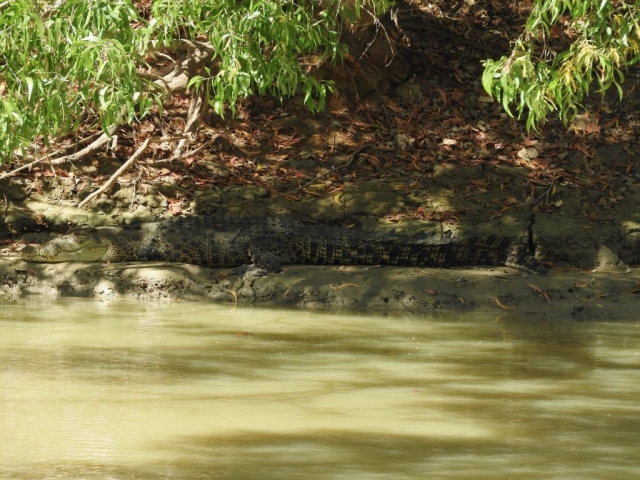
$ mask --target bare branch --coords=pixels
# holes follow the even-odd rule
[[[222,136],[222,134],[214,134],[213,137],[198,147],[194,149],[181,154],[178,156],[173,156],[167,159],[160,159],[153,162],[155,164],[164,163],[168,163],[184,158],[194,155],[208,146],[215,142],[218,138]]]
[[[0,175],[0,180],[23,170],[28,169],[41,162],[48,161],[53,165],[58,165],[67,161],[77,161],[91,155],[108,143],[111,139],[116,127],[110,128],[108,133],[102,133],[99,138],[83,149],[75,153],[52,159],[46,156],[40,158],[4,174]]]
[[[187,141],[193,139],[193,135],[199,126],[199,120],[200,120],[205,102],[204,97],[204,89],[201,89],[199,92],[193,91],[190,105],[183,134],[184,134],[186,138],[181,140],[174,151],[174,157],[180,157],[182,149]]]
[[[146,149],[150,143],[161,143],[161,142],[178,140],[183,138],[183,136],[171,136],[167,137],[148,137],[136,151],[99,189],[92,193],[82,201],[79,203],[78,208],[82,207],[102,194],[110,190],[113,185],[117,180],[119,176],[123,174],[142,154]]]
[[[168,94],[173,94],[185,90],[190,78],[200,65],[211,58],[216,51],[211,44],[203,42],[196,42],[185,40],[177,40],[171,43],[172,47],[190,52],[186,58],[175,66],[165,75],[157,75],[150,73],[138,72],[141,77],[154,80],[152,83],[160,87]],[[106,132],[101,134],[99,138],[83,149],[72,154],[53,159],[45,156],[15,169],[0,175],[0,180],[23,170],[29,169],[35,165],[44,161],[49,161],[53,166],[69,161],[78,161],[91,155],[109,143],[117,126],[113,126]],[[185,127],[185,133],[190,133],[195,130],[204,101],[200,96],[195,102],[194,110],[190,109],[190,114]],[[180,151],[184,145],[183,139],[174,157],[180,157]]]

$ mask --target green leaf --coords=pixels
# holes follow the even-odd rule
[[[30,77],[26,77],[25,80],[26,84],[27,82],[28,98],[30,102],[31,100],[33,89],[33,87],[34,83],[32,78]]]
[[[347,48],[340,44],[340,15],[350,15],[340,2],[331,0],[328,7],[320,8],[315,1],[246,0],[156,0],[152,2],[114,1],[103,0],[46,2],[31,0],[12,0],[0,9],[0,64],[4,94],[13,101],[0,103],[0,158],[4,158],[16,148],[40,136],[46,141],[77,127],[80,121],[98,111],[102,127],[133,120],[135,113],[145,114],[152,106],[162,109],[163,93],[152,81],[139,79],[136,69],[146,67],[145,56],[152,45],[164,45],[171,50],[171,40],[208,38],[215,50],[213,57],[207,60],[204,72],[188,80],[188,88],[201,88],[217,113],[223,114],[226,108],[233,112],[239,99],[257,92],[271,93],[278,97],[295,94],[298,86],[302,85],[306,103],[310,109],[323,108],[328,88],[311,77],[299,62],[313,55],[325,61],[343,57]],[[375,0],[366,7],[381,13],[392,4],[386,0]],[[359,3],[354,6],[356,15],[361,7]],[[149,9],[142,11],[143,2]]]

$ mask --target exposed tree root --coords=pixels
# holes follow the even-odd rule
[[[91,194],[79,203],[78,208],[82,207],[102,194],[110,190],[113,185],[117,180],[119,176],[123,174],[142,154],[146,149],[150,143],[159,143],[167,141],[173,141],[184,138],[181,136],[172,136],[170,137],[148,137],[143,143],[129,159],[96,191]]]
[[[171,66],[158,72],[138,72],[141,77],[152,80],[155,85],[165,91],[168,96],[185,91],[189,81],[198,71],[205,62],[210,62],[215,52],[213,46],[207,43],[184,40],[173,41],[170,47],[176,52],[187,51],[186,58],[179,62],[174,61]],[[193,133],[197,130],[204,108],[205,101],[203,92],[198,93],[194,92],[188,114],[185,122],[184,135],[156,137],[147,138],[144,142],[128,160],[96,191],[80,202],[79,207],[82,207],[102,194],[109,191],[119,176],[131,166],[142,154],[151,143],[180,140],[170,160],[182,158],[182,150],[187,140],[193,138]],[[10,176],[23,170],[28,169],[41,162],[47,161],[52,165],[58,165],[68,161],[77,161],[90,157],[115,139],[113,135],[118,125],[114,125],[84,148],[74,153],[53,159],[48,155],[0,175],[0,179]],[[189,154],[194,153],[213,142],[215,138],[205,144]],[[75,144],[80,145],[88,140],[84,140]]]
[[[178,145],[174,151],[173,157],[180,157],[182,149],[187,141],[187,140],[191,141],[193,139],[193,135],[198,128],[205,104],[203,91],[197,92],[194,90],[189,110],[185,124],[184,133],[185,137],[179,141]]]
[[[154,164],[163,163],[170,163],[174,161],[194,155],[214,142],[222,135],[220,134],[215,134],[212,138],[193,150],[188,151],[179,155],[174,155],[167,159],[160,159],[155,161]]]
[[[39,163],[47,161],[52,165],[58,165],[68,161],[71,162],[83,159],[92,155],[103,147],[113,139],[112,135],[116,128],[117,127],[112,127],[108,133],[102,133],[98,138],[85,148],[74,153],[53,159],[50,159],[49,156],[45,156],[24,165],[4,174],[0,175],[0,179],[10,176],[22,170],[29,169]]]

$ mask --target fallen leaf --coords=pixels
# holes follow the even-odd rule
[[[541,289],[537,286],[533,284],[528,284],[528,286],[538,293],[541,294],[543,294],[543,290]]]
[[[424,292],[430,295],[435,295],[438,293],[434,290],[430,289],[423,290],[426,291]]]
[[[396,141],[400,150],[405,150],[412,146],[415,142],[415,138],[413,138],[403,133],[400,133],[396,135]],[[444,144],[444,139],[443,142]]]
[[[448,105],[448,101],[447,94],[443,88],[437,87],[436,88],[442,99],[443,103],[445,107]]]
[[[345,283],[343,284],[337,285],[329,284],[329,287],[336,291],[338,291],[342,289],[343,288],[351,286],[357,288],[359,288],[359,285],[352,283]]]
[[[538,150],[534,148],[525,148],[527,147],[520,149],[517,154],[519,158],[521,158],[525,160],[530,160],[535,159],[538,155]]]
[[[509,307],[505,305],[500,301],[498,297],[496,297],[495,300],[497,305],[501,308],[507,310],[511,310],[517,308],[515,307]]]
[[[238,299],[237,294],[235,290],[226,290],[233,296],[234,300],[234,303],[237,303]]]

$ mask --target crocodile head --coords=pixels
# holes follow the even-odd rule
[[[111,242],[93,235],[89,232],[77,232],[55,238],[44,244],[36,246],[29,246],[22,250],[21,254],[23,259],[30,262],[48,263],[69,262],[95,262],[103,260],[107,255],[111,246]]]

